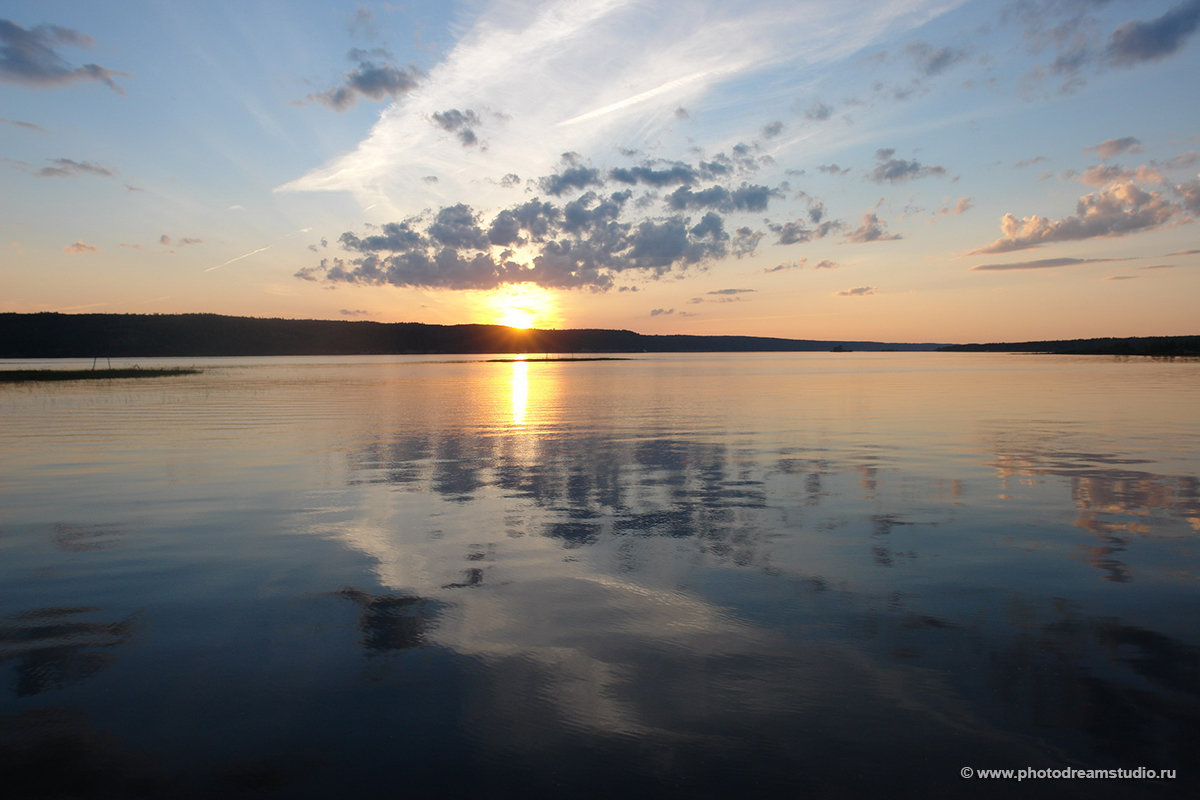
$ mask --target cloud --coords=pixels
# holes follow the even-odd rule
[[[729,296],[755,292],[758,290],[752,289],[730,288],[715,290],[706,292],[709,295],[722,295]]]
[[[863,214],[860,226],[845,236],[845,241],[849,243],[864,243],[876,241],[882,241],[897,240],[902,238],[899,234],[888,235],[886,231],[886,224],[880,220],[876,214],[872,212]]]
[[[351,317],[370,315],[369,311],[361,309],[348,309],[344,308],[339,310],[339,315]]]
[[[836,230],[840,230],[844,226],[841,222],[830,220],[820,221],[823,214],[823,207],[817,206],[810,213],[810,218],[818,223],[812,227],[807,227],[805,220],[796,220],[781,224],[769,224],[767,228],[778,235],[777,244],[788,245],[807,242],[825,237]]]
[[[668,163],[664,168],[656,169],[653,164],[647,163],[640,166],[610,169],[608,179],[621,183],[631,185],[643,184],[658,187],[695,184],[702,172],[691,165],[679,162]]]
[[[1181,206],[1193,215],[1200,215],[1200,180],[1196,180],[1188,183],[1178,185],[1174,187],[1175,192],[1181,197]]]
[[[771,139],[780,135],[783,131],[785,127],[782,121],[776,120],[763,127],[760,132],[764,139]]]
[[[164,234],[159,237],[159,244],[166,246],[170,246],[174,244],[180,246],[185,246],[203,243],[203,240],[196,238],[184,237],[174,241],[171,236]]]
[[[819,101],[815,101],[804,111],[804,117],[809,120],[814,121],[824,121],[829,119],[834,112],[833,108]]]
[[[653,317],[663,315],[671,315],[675,314],[675,309],[673,308],[668,309],[660,308],[655,308],[650,311],[650,316]]]
[[[945,168],[940,166],[923,166],[919,162],[893,158],[895,151],[889,148],[876,150],[876,157],[881,163],[876,166],[869,177],[872,181],[879,183],[887,182],[892,183],[900,182],[913,178],[919,178],[934,175],[943,177],[946,173]]]
[[[1014,167],[1020,168],[1042,162],[1047,161],[1047,157],[1039,155],[1031,158],[1021,160],[1014,163]]]
[[[319,93],[307,95],[307,102],[317,102],[339,112],[347,110],[355,106],[360,96],[376,101],[389,97],[393,99],[410,92],[417,87],[426,76],[415,64],[399,69],[386,61],[379,63],[373,59],[390,57],[384,50],[365,51],[354,49],[348,53],[348,59],[359,62],[356,68],[344,74],[342,84]]]
[[[733,5],[712,0],[696,0],[683,15],[676,4],[645,5],[622,0],[545,0],[537,4],[493,3],[471,5],[478,12],[459,32],[452,47],[420,77],[419,91],[402,91],[356,148],[280,188],[291,191],[351,191],[364,206],[382,202],[396,220],[432,203],[461,200],[490,213],[506,203],[499,188],[469,183],[479,167],[494,174],[549,175],[560,152],[614,153],[613,143],[661,142],[658,152],[669,159],[680,158],[692,145],[675,109],[719,108],[759,101],[756,77],[808,73],[838,63],[876,42],[920,27],[951,9],[944,0],[920,0],[891,4],[758,3]],[[475,149],[465,154],[459,142],[443,136],[428,123],[434,113],[450,109],[498,109],[508,120],[501,130],[489,131],[487,154]],[[735,141],[738,114],[718,118],[722,140]],[[767,154],[727,152],[737,168],[748,169]],[[422,175],[437,174],[442,178],[436,192],[414,193]]]
[[[796,260],[782,263],[770,268],[764,268],[763,272],[769,274],[802,268],[807,262],[807,258],[802,257]]]
[[[846,296],[848,297],[872,295],[877,293],[877,290],[873,287],[865,286],[841,291],[836,293],[837,296]]]
[[[1118,27],[1111,35],[1105,54],[1107,62],[1119,66],[1130,66],[1143,62],[1160,60],[1178,51],[1200,25],[1200,0],[1188,0],[1173,7],[1161,16],[1148,22],[1130,21]]]
[[[1107,159],[1126,152],[1137,153],[1142,151],[1140,142],[1137,138],[1130,136],[1106,140],[1096,145],[1085,147],[1083,151],[1094,151],[1102,159]]]
[[[940,74],[967,57],[966,52],[957,48],[943,47],[937,48],[925,42],[915,42],[908,45],[905,49],[906,53],[923,76],[932,77]]]
[[[1200,154],[1193,150],[1172,157],[1160,165],[1163,169],[1179,169],[1190,168],[1196,165],[1200,160]]]
[[[1200,254],[1200,249],[1190,249],[1186,250],[1176,251],[1166,254],[1168,256],[1178,256]]]
[[[99,248],[94,245],[87,244],[81,241],[77,241],[63,248],[64,253],[76,255],[81,254],[93,254],[97,252]]]
[[[30,122],[0,118],[0,123],[6,124],[44,134],[50,133],[49,131],[42,127]]]
[[[1109,276],[1103,279],[1109,281],[1131,280],[1136,279],[1141,276],[1131,276],[1122,275],[1118,276]]]
[[[667,202],[670,208],[677,210],[696,209],[714,209],[726,212],[738,211],[747,212],[760,212],[766,210],[770,199],[782,197],[783,193],[778,189],[765,186],[743,183],[733,191],[717,184],[701,191],[693,191],[689,186],[682,186],[667,196]]]
[[[1149,166],[1140,166],[1134,170],[1129,170],[1119,165],[1094,165],[1087,168],[1079,178],[1081,183],[1092,186],[1101,186],[1116,182],[1127,181],[1134,181],[1142,183],[1162,183],[1164,179],[1158,171]]]
[[[1001,253],[1030,248],[1053,242],[1081,240],[1098,237],[1114,237],[1161,227],[1179,216],[1182,210],[1180,206],[1167,200],[1161,193],[1143,190],[1131,182],[1114,184],[1079,199],[1075,215],[1058,220],[1049,219],[1036,215],[1019,219],[1011,213],[1005,214],[1001,223],[1003,237],[969,254]]]
[[[436,212],[386,224],[363,236],[347,230],[338,239],[349,256],[323,259],[318,266],[300,269],[295,276],[301,279],[364,284],[459,289],[490,289],[506,284],[533,283],[550,288],[584,288],[602,291],[616,287],[618,277],[654,278],[730,255],[740,256],[752,251],[762,235],[743,227],[733,236],[726,232],[722,215],[710,209],[697,218],[678,213],[652,217],[625,214],[633,190],[602,194],[590,190],[560,205],[537,198],[500,210],[489,219],[465,204],[446,206]],[[571,183],[562,177],[585,167],[576,165],[540,184],[557,190]],[[596,170],[578,182],[587,185],[599,178]]]
[[[115,170],[86,161],[80,162],[64,158],[48,159],[53,166],[44,167],[34,173],[38,177],[73,177],[81,175],[92,175],[104,177],[111,177],[115,175]]]
[[[435,112],[432,116],[433,122],[439,127],[448,132],[455,133],[464,147],[474,146],[479,142],[473,128],[481,123],[477,114],[471,110],[461,111],[455,108],[439,112]]]
[[[835,269],[839,267],[839,263],[826,259],[824,259],[813,266],[813,269]]]
[[[838,175],[849,173],[850,168],[842,168],[835,163],[831,164],[817,166],[818,171],[829,174]]]
[[[968,210],[973,207],[973,202],[972,198],[963,197],[958,199],[953,205],[947,204],[942,207],[937,213],[938,216],[955,215],[960,215],[964,213]]]
[[[78,82],[96,81],[105,84],[121,95],[126,93],[115,81],[115,77],[130,77],[125,73],[119,72],[94,64],[87,64],[74,68],[55,50],[57,46],[88,48],[95,42],[91,37],[68,28],[52,25],[40,25],[28,30],[7,19],[0,19],[0,81],[31,88],[55,88]]]
[[[1129,260],[1120,258],[1095,258],[1091,259],[1071,258],[1053,258],[1031,261],[997,264],[982,264],[971,267],[971,271],[996,271],[1042,269],[1097,263],[1106,263],[1116,261]]]

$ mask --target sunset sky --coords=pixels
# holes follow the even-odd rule
[[[1016,0],[1012,2],[766,0],[761,2],[580,0],[441,2],[43,2],[0,1],[0,311],[215,313],[274,317],[621,328],[647,333],[720,333],[827,339],[958,342],[1200,333],[1200,0]]]

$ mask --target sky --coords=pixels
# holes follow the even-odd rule
[[[958,342],[1200,334],[1200,0],[846,0],[631,2],[627,0],[472,0],[468,2],[0,2],[0,312],[129,313],[203,312],[271,317],[629,329],[644,333],[736,334],[815,339]]]

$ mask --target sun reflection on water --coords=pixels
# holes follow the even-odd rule
[[[524,427],[527,413],[529,396],[529,386],[528,365],[523,359],[512,362],[511,381],[511,409],[512,425],[516,427]]]

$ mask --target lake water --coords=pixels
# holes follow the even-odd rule
[[[849,797],[1188,794],[1200,784],[1200,361],[1004,354],[806,354],[632,355],[629,360],[490,363],[471,356],[148,360],[203,368],[203,374],[173,378],[0,386],[0,782],[26,796],[117,797]],[[964,780],[962,768],[1178,769],[1175,780]]]

